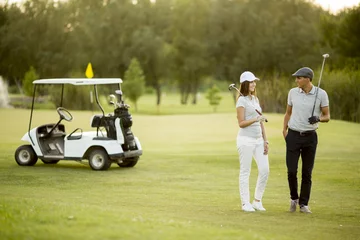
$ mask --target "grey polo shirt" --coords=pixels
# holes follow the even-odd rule
[[[254,96],[250,98],[250,96],[240,96],[237,101],[236,106],[236,108],[240,107],[244,107],[244,120],[248,120],[256,117],[260,115],[256,112],[256,108],[259,112],[263,112],[259,104],[259,102],[258,98]],[[244,128],[239,128],[238,135],[239,136],[244,136],[256,138],[260,138],[262,137],[262,133],[261,126],[259,122],[256,122]]]
[[[313,86],[310,92],[307,94],[300,88],[297,87],[290,90],[288,96],[288,105],[292,107],[292,113],[288,125],[289,128],[296,131],[305,131],[316,130],[318,127],[318,123],[314,124],[310,124],[307,119],[311,117],[315,99],[316,91],[317,87]],[[314,116],[321,116],[321,107],[325,107],[329,106],[329,101],[327,93],[323,89],[319,88],[319,92],[318,93],[314,112]]]

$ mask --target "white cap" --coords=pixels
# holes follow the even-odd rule
[[[259,78],[255,77],[255,76],[252,72],[246,71],[244,72],[240,75],[240,83],[242,83],[246,81],[251,81],[249,82],[256,80],[260,80]]]

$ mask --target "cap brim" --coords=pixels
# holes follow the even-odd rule
[[[258,78],[254,78],[253,80],[249,80],[247,79],[243,81],[240,81],[240,83],[246,82],[246,81],[250,82],[255,81],[260,81],[260,79]]]

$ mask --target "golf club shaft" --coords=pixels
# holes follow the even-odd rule
[[[229,86],[229,91],[231,87],[231,89],[235,89],[240,95],[241,96],[243,96],[239,90],[239,89],[232,85],[230,87]],[[263,114],[254,107],[255,110],[261,117],[262,115]],[[265,118],[265,122],[268,122],[267,118],[266,120]]]
[[[323,57],[323,61],[321,70],[319,78],[318,85],[316,91],[314,103],[312,112],[311,116],[315,115],[314,114],[315,106],[316,106],[316,102],[317,98],[320,85],[322,77],[324,67],[326,58],[330,56],[328,54],[324,54]]]

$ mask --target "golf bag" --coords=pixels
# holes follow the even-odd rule
[[[131,130],[132,123],[132,117],[128,110],[128,108],[123,105],[114,110],[114,115],[115,119],[120,117],[120,122],[121,128],[125,141],[123,145],[123,149],[124,151],[129,150],[134,150],[136,149],[136,145],[135,141],[134,136]]]
[[[117,139],[115,121],[118,117],[120,120],[120,126],[122,133],[124,137],[124,143],[122,146],[124,151],[131,150],[136,150],[136,145],[134,136],[131,130],[132,122],[132,117],[128,110],[128,107],[124,104],[120,104],[114,111],[114,115],[110,114],[106,116],[102,115],[94,115],[91,126],[97,128],[97,134],[99,137],[99,131],[101,127],[105,128],[107,137],[113,139]]]

